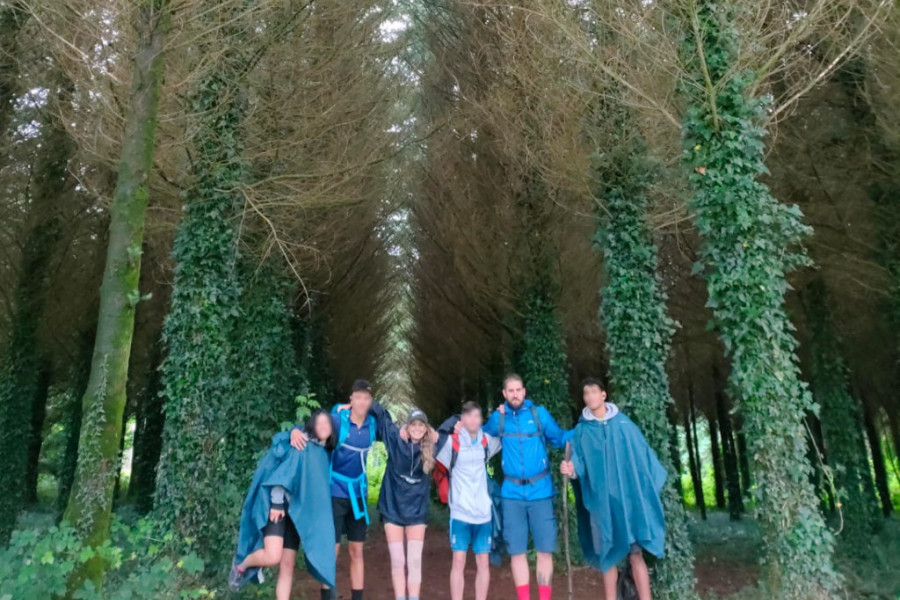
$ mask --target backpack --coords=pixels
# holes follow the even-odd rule
[[[457,461],[460,447],[459,434],[451,434],[450,439],[452,451],[450,463],[449,467],[445,467],[442,463],[436,462],[433,471],[433,481],[440,500],[443,504],[448,504],[449,500],[449,489],[450,475]],[[485,456],[485,464],[489,459],[488,437],[482,433],[481,443]]]
[[[513,435],[517,437],[542,437],[543,433],[542,424],[540,420],[537,408],[532,404],[529,408],[536,426],[536,431],[532,433],[522,434],[504,434],[506,413],[502,411],[499,415],[498,432],[501,438],[505,435]]]
[[[349,435],[350,415],[350,410],[344,410],[339,413],[340,423],[335,449],[343,445]],[[367,426],[369,426],[370,438],[370,446],[376,442],[377,425],[374,418],[371,414],[366,417]]]

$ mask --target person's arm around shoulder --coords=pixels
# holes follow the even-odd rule
[[[380,403],[373,401],[370,408],[369,413],[375,420],[376,426],[376,439],[386,443],[396,440],[399,433],[399,429],[387,409],[383,407]]]
[[[545,407],[542,406],[537,409],[539,418],[543,429],[543,434],[546,441],[556,448],[563,448],[566,442],[571,441],[574,430],[566,430],[561,427]]]
[[[444,443],[439,442],[437,447],[438,449],[435,455],[435,460],[441,464],[446,468],[449,468],[452,457],[452,445],[449,435],[444,437]]]
[[[487,436],[488,444],[488,452],[489,458],[492,458],[502,450],[502,443],[499,437],[497,437],[484,433],[485,436]]]
[[[499,437],[499,423],[500,413],[498,409],[495,409],[491,415],[482,427],[483,432],[493,437]]]

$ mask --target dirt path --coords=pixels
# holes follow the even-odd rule
[[[427,533],[423,557],[423,586],[422,599],[427,600],[449,600],[449,576],[450,554],[449,541],[446,526],[430,525]],[[390,574],[390,561],[382,528],[380,524],[371,526],[365,548],[366,566],[366,600],[394,600]],[[697,565],[698,587],[701,591],[713,590],[720,596],[727,595],[753,583],[756,575],[755,570],[733,565],[724,567],[699,560]],[[574,571],[574,597],[578,600],[596,600],[602,597],[602,580],[599,573],[591,569],[581,568]],[[507,561],[500,567],[492,567],[490,599],[511,599],[515,597],[514,589]],[[309,600],[319,600],[319,585],[304,572],[298,570],[294,597]],[[338,562],[338,585],[342,600],[349,599],[348,561],[345,548]],[[466,571],[466,600],[474,596],[474,559],[470,553]],[[565,599],[567,592],[565,573],[558,572],[554,579],[554,598]],[[536,587],[532,578],[532,598],[537,597]]]

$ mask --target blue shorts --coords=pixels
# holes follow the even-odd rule
[[[557,537],[557,529],[552,498],[530,501],[502,498],[503,537],[506,543],[508,554],[513,555],[525,554],[528,549],[528,537],[530,532],[535,550],[542,553],[552,553],[556,551]]]
[[[451,518],[449,530],[451,549],[455,552],[467,552],[471,543],[473,553],[478,554],[486,554],[491,552],[492,540],[492,525],[491,521],[480,524],[472,524]]]

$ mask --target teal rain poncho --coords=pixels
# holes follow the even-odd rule
[[[606,572],[628,556],[633,543],[655,556],[662,557],[664,551],[665,523],[660,494],[667,475],[655,454],[636,425],[613,404],[607,403],[607,413],[603,421],[596,418],[586,409],[575,429],[572,441],[572,459],[577,476],[573,483],[576,495],[579,539],[586,559],[592,566]]]
[[[299,535],[308,570],[315,579],[333,588],[335,584],[335,541],[329,480],[330,459],[325,449],[316,443],[309,443],[302,452],[290,446],[289,431],[273,435],[271,446],[257,468],[242,510],[236,559],[238,563],[251,553],[263,547],[263,530],[269,518],[271,487],[282,486],[290,496],[289,513]],[[246,577],[249,581],[255,581],[257,568],[249,568]]]

